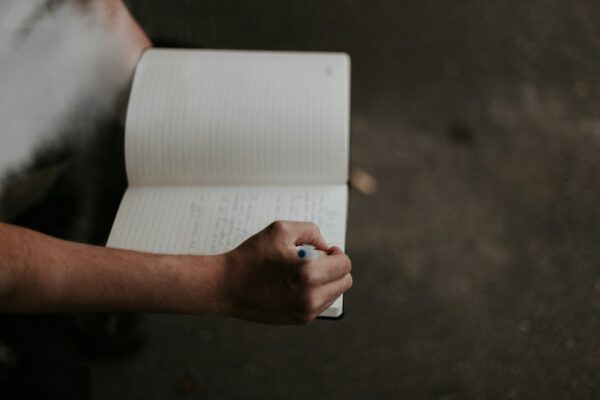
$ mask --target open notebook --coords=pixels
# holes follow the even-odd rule
[[[170,254],[216,254],[231,250],[276,219],[316,222],[328,242],[344,248],[348,197],[349,131],[349,85],[350,69],[348,57],[344,54],[150,49],[145,52],[137,67],[130,99],[126,124],[126,161],[129,184],[117,214],[107,245],[111,247]],[[343,313],[343,301],[342,296],[320,316],[337,318]]]

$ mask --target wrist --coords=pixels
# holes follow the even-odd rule
[[[213,315],[226,316],[230,315],[231,308],[227,286],[226,274],[227,260],[227,254],[218,254],[220,255],[202,256],[174,256],[177,260],[178,267],[176,268],[181,279],[180,300],[184,308],[183,312],[200,315]],[[180,272],[185,270],[185,274]]]

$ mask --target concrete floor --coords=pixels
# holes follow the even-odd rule
[[[119,362],[93,364],[95,399],[212,399],[235,398],[280,399],[355,399],[412,398],[439,399],[598,398],[600,391],[600,156],[600,3],[593,1],[534,0],[525,2],[441,1],[239,0],[199,1],[129,0],[129,7],[158,45],[250,49],[331,50],[349,52],[353,62],[353,118],[352,168],[363,168],[378,180],[378,189],[371,197],[354,192],[351,198],[347,250],[353,261],[355,286],[346,297],[346,316],[341,322],[317,322],[305,327],[271,327],[230,319],[153,315],[146,318],[149,343],[138,355]]]

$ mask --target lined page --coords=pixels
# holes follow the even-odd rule
[[[349,142],[349,59],[344,54],[183,50],[154,49],[146,51],[137,68],[128,110],[126,129],[126,157],[129,182],[131,186],[194,184],[222,185],[235,184],[341,184],[347,181]]]
[[[125,194],[115,220],[107,246],[142,251],[167,254],[219,254],[233,249],[249,237],[276,220],[310,221],[317,224],[327,242],[344,248],[345,238],[348,189],[346,185],[327,186],[257,186],[239,187],[235,186],[177,187],[162,186],[152,187],[130,187]]]

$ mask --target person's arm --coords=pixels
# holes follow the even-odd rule
[[[215,256],[185,256],[159,255],[79,244],[56,239],[33,231],[6,224],[0,224],[0,311],[18,313],[64,312],[79,311],[136,311],[224,315],[270,323],[302,323],[312,320],[352,285],[349,258],[338,248],[329,248],[329,256],[306,262],[299,260],[294,246],[304,243],[311,243],[322,249],[327,247],[316,226],[307,223],[275,222],[229,253]]]

